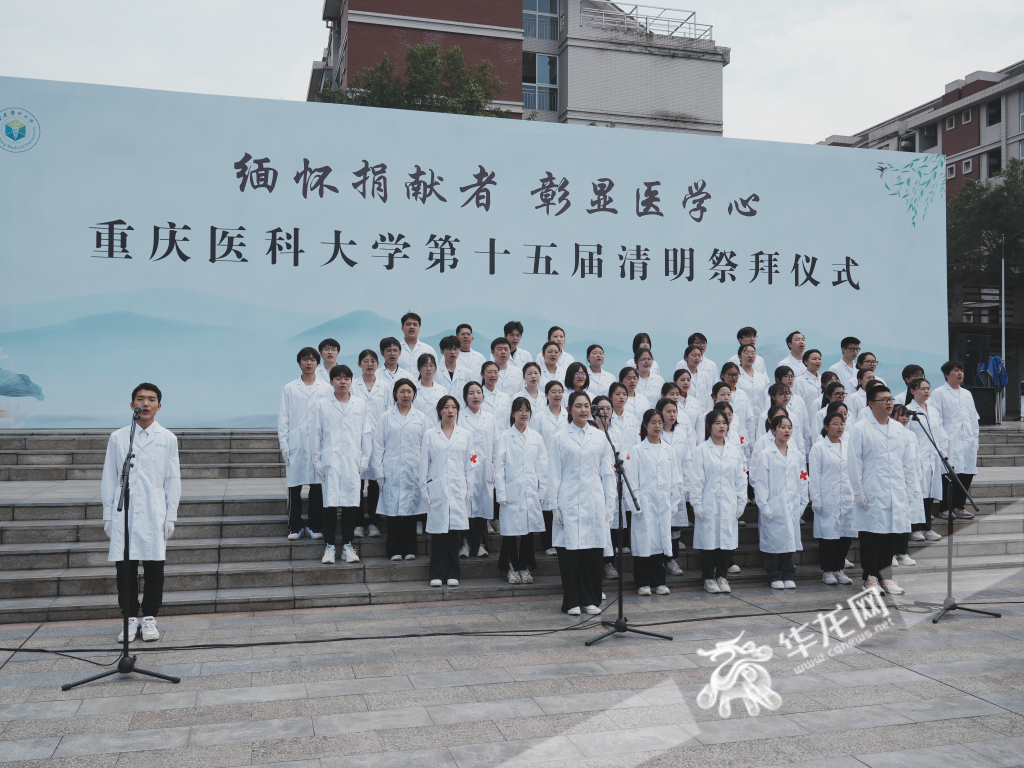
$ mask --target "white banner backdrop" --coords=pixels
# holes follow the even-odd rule
[[[472,323],[481,352],[512,318],[527,326],[521,345],[536,355],[551,324],[566,328],[568,351],[580,360],[590,343],[602,343],[614,372],[630,357],[635,332],[650,332],[662,373],[669,377],[694,330],[708,335],[708,356],[720,364],[736,352],[735,333],[743,325],[755,326],[769,368],[786,355],[785,335],[800,329],[830,364],[839,358],[839,339],[852,334],[880,359],[879,373],[895,384],[903,364],[920,362],[934,377],[947,352],[943,157],[327,105],[232,98],[0,77],[0,169],[6,190],[0,217],[0,428],[115,426],[124,422],[132,387],[151,380],[165,391],[161,421],[169,426],[271,427],[283,383],[298,375],[295,352],[331,336],[342,342],[341,361],[354,366],[356,352],[400,332],[399,317],[410,309],[424,316],[422,339],[433,345],[462,321]]]

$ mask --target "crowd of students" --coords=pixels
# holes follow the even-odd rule
[[[976,471],[979,419],[971,393],[962,387],[963,365],[952,360],[941,367],[945,382],[933,391],[919,364],[902,369],[906,390],[895,395],[875,372],[879,361],[852,336],[841,340],[842,360],[822,372],[822,354],[797,330],[786,338],[789,354],[771,369],[757,353],[755,328],[739,329],[737,353],[720,367],[705,356],[707,337],[695,332],[668,380],[660,371],[648,333],[634,336],[633,355],[616,374],[607,370],[604,348],[591,344],[583,363],[565,351],[565,330],[553,326],[536,358],[520,346],[524,326],[513,320],[491,344],[489,357],[473,349],[473,328],[465,323],[439,342],[441,355],[419,339],[421,318],[410,311],[401,320],[402,338],[388,337],[358,354],[358,373],[336,362],[341,344],[331,338],[297,353],[301,376],[283,387],[279,416],[279,442],[287,469],[289,540],[308,535],[325,541],[324,564],[335,563],[339,541],[344,562],[358,562],[354,539],[380,536],[380,516],[386,517],[386,550],[391,560],[415,560],[417,535],[430,534],[430,585],[459,585],[461,557],[488,557],[488,534],[501,534],[498,573],[512,584],[533,582],[536,534],[558,560],[564,591],[562,611],[600,613],[603,578],[617,577],[612,557],[616,549],[632,554],[638,594],[669,594],[665,575],[683,573],[677,562],[682,529],[691,526],[707,592],[731,592],[727,576],[741,571],[733,559],[748,500],[757,503],[760,547],[771,588],[795,588],[793,555],[802,549],[801,522],[809,505],[825,584],[850,584],[848,554],[852,540],[858,537],[864,587],[899,595],[891,568],[912,565],[908,542],[940,539],[931,527],[933,502],[940,501],[939,515],[969,519],[964,494],[950,484],[922,426],[923,422],[968,488]],[[619,521],[613,444],[638,499],[638,510],[626,493]],[[305,523],[301,497],[303,484],[310,486]]]

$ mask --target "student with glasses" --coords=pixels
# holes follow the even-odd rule
[[[831,366],[829,370],[837,374],[846,389],[851,392],[855,389],[857,369],[855,362],[860,352],[860,340],[855,337],[850,336],[842,339],[841,344],[842,359]]]

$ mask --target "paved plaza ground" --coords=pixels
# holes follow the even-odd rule
[[[761,587],[737,589],[729,596],[693,591],[652,598],[626,597],[627,615],[635,624],[687,620],[650,629],[674,635],[673,643],[637,636],[614,636],[589,649],[583,643],[601,630],[593,627],[527,637],[428,636],[419,638],[368,639],[402,634],[561,629],[581,622],[562,615],[551,597],[166,617],[159,622],[164,637],[157,644],[137,642],[141,665],[183,677],[178,685],[132,676],[61,692],[59,686],[98,671],[82,661],[33,653],[28,648],[107,648],[93,659],[114,660],[117,623],[110,620],[0,626],[0,643],[23,650],[0,657],[0,760],[12,765],[66,768],[272,765],[290,768],[489,766],[750,766],[910,768],[1024,766],[1024,569],[974,571],[957,576],[955,592],[964,601],[1000,603],[1001,619],[962,613],[932,624],[933,609],[913,604],[944,597],[945,577],[908,568],[898,576],[908,593],[892,601],[894,626],[801,674],[778,637],[855,594],[854,587],[803,586],[782,593]],[[697,653],[742,632],[746,640],[775,649],[767,667],[782,707],[751,718],[737,700],[729,720],[695,702],[718,663]],[[306,640],[335,638],[322,644],[160,651],[176,645]]]

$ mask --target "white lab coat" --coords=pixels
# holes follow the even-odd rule
[[[679,489],[677,495],[680,502],[672,512],[671,527],[689,527],[689,521],[686,506],[689,488],[689,479],[692,473],[693,440],[686,422],[678,422],[673,432],[663,431],[661,440],[672,447],[677,461]]]
[[[548,457],[544,438],[529,426],[522,434],[514,425],[501,433],[498,442],[495,461],[495,484],[496,498],[499,503],[505,502],[500,511],[502,536],[521,536],[545,531],[545,524],[540,501],[545,498],[547,487]]]
[[[745,393],[751,405],[752,412],[759,413],[769,408],[769,399],[768,390],[770,385],[767,376],[756,370],[753,377],[750,376],[740,367],[740,375],[736,386]]]
[[[525,387],[510,397],[513,402],[518,398],[522,397],[529,401],[531,408],[531,415],[530,422],[531,428],[537,429],[533,425],[533,420],[539,413],[543,409],[547,409],[547,401],[543,390],[538,388],[538,396],[535,398],[531,396]]]
[[[434,378],[435,384],[444,388],[446,394],[454,396],[459,403],[461,409],[465,408],[463,393],[465,385],[472,381],[479,381],[479,376],[472,373],[468,367],[457,364],[453,374],[449,374],[444,363],[442,362]]]
[[[892,418],[884,426],[873,418],[856,427],[850,435],[848,442],[848,469],[853,495],[864,495],[867,500],[867,511],[854,504],[854,526],[857,530],[878,533],[899,533],[911,531],[912,511],[908,495],[918,495],[915,461],[907,430]]]
[[[852,423],[858,423],[860,414],[863,410],[868,409],[866,401],[866,391],[861,388],[851,393],[847,389],[847,395],[843,402],[847,405],[848,415],[848,421]]]
[[[802,451],[802,447],[805,443],[805,437],[808,433],[805,424],[806,417],[804,408],[798,403],[795,407],[792,399],[786,410],[793,425],[793,432],[791,440],[792,447]],[[765,434],[771,434],[770,430],[765,429],[768,413],[767,409],[759,415],[755,423],[755,441]]]
[[[804,404],[806,417],[805,424],[810,425],[822,399],[822,391],[819,378],[812,375],[809,371],[805,372],[795,380],[793,390],[796,395],[800,397]]]
[[[738,519],[742,514],[747,501],[747,476],[743,466],[743,458],[738,448],[727,442],[721,449],[709,438],[698,446],[693,455],[692,472],[689,487],[689,497],[695,512],[693,548],[705,550],[721,549],[734,551],[738,546]],[[703,514],[703,520],[695,514],[699,509]]]
[[[468,530],[468,499],[471,487],[470,476],[479,470],[479,458],[473,447],[472,435],[466,429],[456,424],[449,439],[439,425],[429,430],[423,436],[420,458],[420,484],[422,496],[427,509],[426,533],[437,534]]]
[[[351,390],[353,395],[367,402],[369,415],[376,421],[384,411],[391,407],[394,402],[391,389],[380,376],[376,376],[373,386],[368,389],[360,374],[353,379]]]
[[[677,370],[687,370],[691,375],[691,386],[686,400],[693,399],[699,410],[701,419],[709,409],[711,390],[714,384],[718,379],[710,379],[702,364],[695,375],[690,369],[684,359],[677,363]]]
[[[493,415],[487,412],[481,407],[476,414],[467,408],[460,412],[459,424],[471,434],[474,449],[477,453],[479,470],[469,477],[470,487],[470,502],[469,517],[474,518],[493,519],[494,463],[497,441],[501,431],[497,426]]]
[[[164,534],[164,523],[177,521],[177,509],[181,494],[181,478],[176,435],[154,421],[146,430],[136,427],[133,449],[135,456],[129,471],[129,560],[162,561],[166,559],[166,540]],[[128,451],[130,430],[130,425],[113,432],[108,440],[101,482],[101,495],[104,521],[111,521],[111,530],[108,561],[122,561],[124,557],[125,515],[116,509],[120,493],[120,474]]]
[[[433,347],[421,341],[417,341],[414,347],[410,347],[402,337],[400,344],[402,351],[399,357],[398,362],[399,367],[409,371],[418,371],[418,359],[423,354],[433,354],[436,362],[440,361]]]
[[[659,554],[671,557],[672,553],[671,527],[673,515],[678,511],[680,500],[679,466],[673,446],[663,442],[653,445],[646,439],[630,448],[629,459],[625,463],[625,472],[637,496],[641,512],[633,514],[630,538],[632,554],[637,557],[648,557]]]
[[[611,385],[617,381],[616,377],[609,371],[603,370],[599,373],[595,373],[588,368],[590,382],[590,386],[586,389],[592,399],[600,395],[608,396],[608,392]]]
[[[624,410],[631,413],[636,419],[639,425],[642,421],[643,417],[647,410],[654,407],[638,390],[634,397],[628,397],[625,405]]]
[[[640,442],[640,420],[629,410],[628,401],[621,416],[617,415],[612,408],[608,426],[610,436],[621,459],[625,460],[630,447]],[[632,511],[633,506],[629,493],[624,490],[623,501],[623,509]],[[613,516],[610,528],[613,529],[617,528],[617,519]],[[623,517],[621,526],[625,529],[628,525],[627,517]]]
[[[661,390],[664,383],[664,379],[652,371],[646,379],[640,377],[635,391],[637,395],[641,395],[645,397],[652,408],[661,398]]]
[[[320,401],[314,416],[310,452],[314,470],[322,470],[324,477],[322,484],[324,507],[355,507],[360,505],[362,475],[368,471],[372,450],[375,421],[365,400],[351,395],[348,403],[341,403],[333,396]]]
[[[435,379],[433,386],[428,388],[417,382],[416,396],[413,401],[413,407],[423,413],[427,419],[427,423],[431,426],[438,424],[439,420],[438,414],[436,408],[437,404],[441,398],[449,394],[448,390],[439,384]]]
[[[557,434],[567,429],[569,423],[567,410],[562,407],[558,416],[553,415],[546,404],[541,410],[534,413],[531,422],[531,428],[538,432],[544,439],[549,454],[552,447],[552,442]]]
[[[854,500],[848,472],[847,446],[844,439],[834,445],[830,440],[824,439],[815,444],[809,455],[809,495],[814,511],[813,533],[816,539],[836,540],[842,537],[856,538],[858,533],[854,525]]]
[[[508,362],[505,370],[499,370],[499,379],[495,388],[500,390],[510,397],[510,400],[515,397],[518,392],[524,388],[524,383],[522,369]],[[482,378],[478,379],[482,382]]]
[[[565,386],[564,381],[565,380],[566,368],[556,364],[556,369],[554,373],[549,372],[548,368],[544,362],[540,362],[541,376],[538,386],[541,391],[544,391],[548,382],[552,381],[556,381]]]
[[[573,356],[563,350],[560,355],[556,363],[557,367],[564,369],[569,365],[575,361]],[[543,352],[538,353],[534,359],[542,367],[542,371],[545,370],[544,356]]]
[[[512,364],[522,369],[526,363],[533,361],[534,357],[519,344],[515,352],[511,353],[509,361]]]
[[[705,356],[697,369],[705,374],[711,385],[720,380],[719,369],[716,363]],[[678,366],[679,369],[685,367],[685,361],[683,365]]]
[[[740,442],[743,447],[745,460],[749,460],[754,440],[755,422],[755,415],[745,392],[738,389],[731,392],[731,405],[733,409],[734,416],[730,429],[730,434],[734,433],[741,438]]]
[[[322,361],[317,367],[314,372],[317,379],[318,380],[323,382],[330,386],[330,377],[329,372],[324,365]]]
[[[758,524],[761,551],[767,553],[791,553],[803,550],[800,529],[800,517],[807,504],[808,494],[807,472],[804,454],[790,444],[787,455],[783,456],[775,441],[770,441],[760,454],[752,473],[757,480],[754,485],[756,502],[760,512]]]
[[[856,389],[857,383],[857,369],[855,365],[852,367],[848,366],[841,358],[838,362],[830,366],[829,370],[837,374],[846,391],[851,392]]]
[[[980,430],[980,417],[976,409],[973,395],[963,387],[954,390],[947,383],[933,390],[929,400],[930,410],[936,411],[949,442],[947,458],[957,474],[977,474],[977,459]]]
[[[905,428],[906,438],[910,444],[915,471],[916,482],[912,490],[914,501],[910,506],[909,517],[911,524],[922,524],[926,522],[925,517],[921,484],[922,471],[923,471],[921,455],[918,449],[918,441],[909,428]]]
[[[383,379],[392,401],[394,403],[393,392],[394,384],[401,379],[407,379],[414,384],[417,384],[418,375],[399,365],[395,372],[391,372],[383,364],[376,370],[375,377]]]
[[[755,373],[759,373],[764,377],[766,381],[769,379],[764,359],[759,355],[755,355],[755,360],[753,366]],[[737,365],[743,373],[743,370],[740,359],[738,355],[734,355],[729,361]]]
[[[703,442],[705,438],[704,413],[702,406],[694,395],[685,397],[681,397],[677,404],[679,411],[679,420],[688,422],[695,440],[693,444],[694,449]]]
[[[473,379],[479,381],[482,366],[487,360],[483,354],[471,349],[468,353],[460,351],[459,362],[469,370]]]
[[[278,422],[278,435],[280,448],[289,452],[286,474],[287,487],[294,487],[306,484],[316,484],[320,482],[315,473],[309,452],[311,431],[317,406],[321,400],[334,396],[333,388],[319,380],[307,387],[300,378],[285,385],[283,389],[280,404]]]
[[[942,478],[945,472],[942,462],[920,424],[912,419],[909,423],[909,429],[917,440],[922,498],[942,499]],[[909,410],[923,413],[921,418],[939,448],[948,459],[949,441],[940,418],[930,418],[934,410],[928,407],[929,399],[923,407],[912,400]]]
[[[752,467],[756,465],[760,455],[765,450],[768,445],[774,441],[774,436],[769,430],[757,438],[754,442],[748,467]],[[756,483],[756,478],[751,472],[748,476],[748,481],[753,488]]]
[[[506,428],[510,426],[511,404],[511,398],[506,394],[496,385],[495,390],[491,391],[486,386],[482,386],[484,399],[481,405],[481,410],[491,413],[494,418],[499,435]]]
[[[656,375],[660,375],[660,369],[658,364],[656,360],[652,362],[651,374]],[[635,358],[631,358],[626,362],[624,367],[631,367],[638,370],[638,366],[635,361]],[[602,394],[608,394],[606,392]]]
[[[606,522],[605,507],[615,507],[616,497],[612,453],[604,434],[590,425],[580,428],[571,424],[554,438],[549,456],[547,503],[560,511],[562,525],[552,524],[552,545],[572,550],[589,549],[605,549],[610,530]]]
[[[806,371],[806,367],[801,360],[799,360],[790,353],[777,364],[776,369],[780,367],[787,366],[791,368],[794,372],[795,377],[798,378]]]
[[[396,406],[381,415],[374,438],[374,444],[371,459],[371,470],[377,482],[384,481],[381,488],[377,510],[378,514],[390,517],[421,515],[421,500],[420,464],[423,435],[428,428],[428,421],[423,413],[412,407],[404,417]]]

